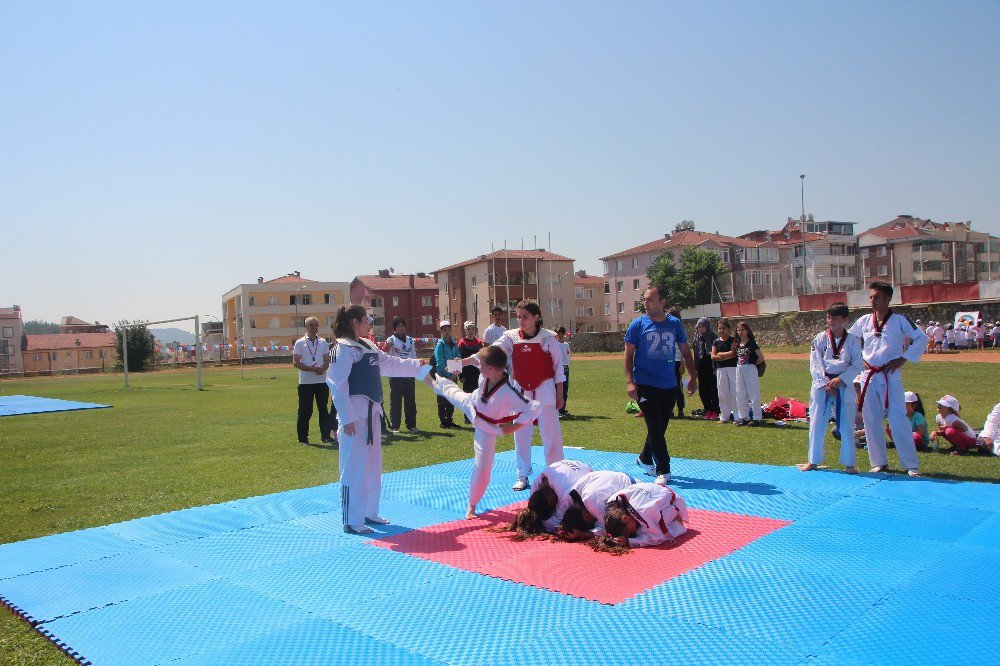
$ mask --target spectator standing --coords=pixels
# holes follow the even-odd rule
[[[330,399],[329,389],[326,383],[326,373],[331,360],[330,345],[325,339],[318,336],[319,320],[315,317],[308,317],[305,321],[306,335],[295,341],[293,348],[293,366],[299,370],[297,429],[298,442],[304,445],[309,445],[308,435],[313,409],[312,405],[315,400],[318,413],[321,438],[324,443],[333,443],[330,433],[328,406]]]
[[[494,306],[490,311],[492,324],[487,327],[483,333],[483,340],[486,345],[491,345],[503,335],[507,330],[504,325],[504,310],[498,306]]]
[[[707,420],[719,419],[719,399],[717,383],[712,357],[712,347],[715,337],[711,329],[711,324],[709,318],[703,317],[698,320],[696,327],[696,336],[694,342],[694,357],[696,366],[700,397],[703,404],[704,411],[703,418]]]
[[[417,432],[416,419],[417,412],[415,398],[415,377],[389,377],[390,397],[389,428],[394,435],[399,433],[401,422],[401,411],[404,418],[405,426],[408,432]],[[391,356],[404,359],[417,359],[417,354],[414,339],[406,334],[407,320],[399,315],[392,319],[393,335],[388,338],[385,352]]]
[[[439,329],[441,337],[437,343],[433,355],[433,361],[435,372],[445,378],[456,382],[457,376],[447,370],[447,361],[455,359],[460,359],[461,355],[458,346],[452,336],[452,328],[450,320],[442,320],[439,325]],[[460,427],[453,422],[454,406],[447,398],[437,395],[438,414],[441,427],[446,429]]]
[[[556,330],[557,339],[560,345],[562,364],[565,378],[563,384],[563,406],[559,411],[560,416],[565,416],[569,414],[566,406],[568,401],[570,361],[570,344],[566,339],[567,332],[564,326],[559,326]]]

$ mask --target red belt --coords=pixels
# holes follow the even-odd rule
[[[871,365],[867,362],[864,362],[864,368],[869,371],[866,377],[862,387],[861,393],[857,401],[858,409],[861,410],[863,406],[870,380],[874,374],[880,372],[885,376],[887,385],[885,395],[885,408],[888,408],[888,370],[884,369],[884,367],[876,367]]]
[[[480,418],[485,421],[494,425],[498,425],[508,423],[512,423],[517,417],[517,415],[511,415],[496,419],[477,412],[477,418]]]

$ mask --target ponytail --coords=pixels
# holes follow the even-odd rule
[[[359,305],[341,306],[337,312],[334,327],[334,331],[335,337],[342,338],[357,339],[351,321],[359,321],[367,315],[364,307]]]

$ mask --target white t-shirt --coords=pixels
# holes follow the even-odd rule
[[[315,366],[321,368],[325,365],[330,353],[330,345],[323,337],[317,337],[315,341],[311,340],[305,335],[294,343],[293,354],[299,356],[302,364],[308,366]],[[299,384],[321,384],[326,382],[326,374],[299,370]]]
[[[570,346],[569,342],[559,342],[559,344],[562,356],[562,365],[565,367],[569,367],[570,363]]]
[[[502,326],[496,324],[492,324],[483,331],[483,336],[482,338],[485,344],[490,345],[502,336],[506,329]]]
[[[950,414],[943,416],[940,414],[936,414],[935,417],[936,422],[939,428],[944,428],[948,426],[952,426],[957,422],[964,424],[966,429],[965,431],[972,436],[972,429],[965,421],[955,414]]]

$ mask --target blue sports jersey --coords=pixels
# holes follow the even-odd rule
[[[635,383],[664,389],[675,388],[677,383],[674,367],[675,359],[675,343],[687,343],[686,332],[680,320],[670,315],[662,322],[655,322],[647,315],[643,315],[631,322],[624,337],[626,342],[635,345],[635,351],[633,373]]]

